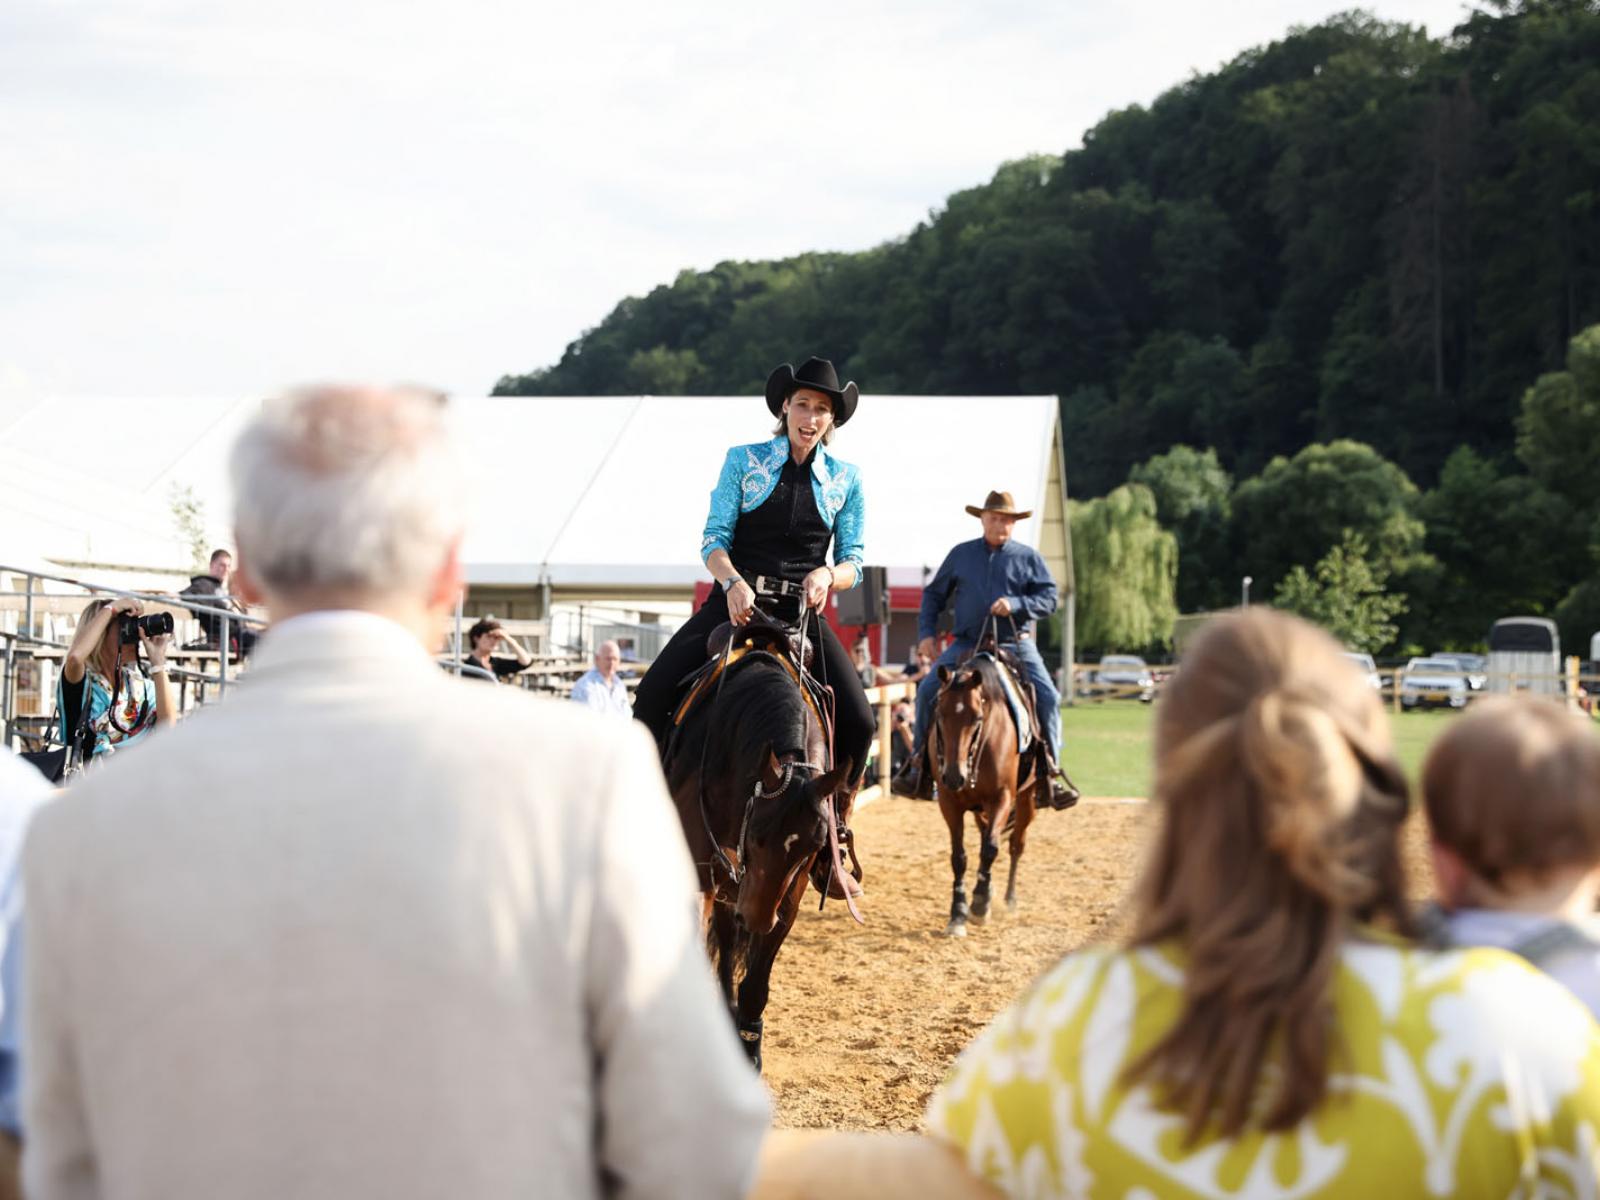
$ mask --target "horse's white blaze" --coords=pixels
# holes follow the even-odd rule
[[[965,711],[965,707],[963,703],[958,700],[955,705],[955,712],[960,713]]]
[[[793,844],[798,838],[798,834],[792,833],[785,840],[783,849],[786,855],[791,849]]]

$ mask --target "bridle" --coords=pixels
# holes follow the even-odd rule
[[[789,760],[783,763],[780,780],[772,790],[766,790],[762,779],[758,776],[755,786],[745,804],[736,848],[737,864],[730,863],[723,848],[713,839],[716,852],[722,865],[736,886],[742,882],[747,855],[747,840],[749,823],[757,800],[776,799],[788,791],[797,772],[803,772],[805,782],[822,774],[822,767],[812,763]]]
[[[987,740],[987,729],[989,718],[989,707],[986,707],[974,732],[968,749],[966,767],[968,780],[975,780],[983,755]],[[935,720],[932,735],[940,744],[940,751],[934,756],[942,767],[943,757],[942,749],[944,740],[940,730],[939,722]],[[935,701],[935,710],[936,716],[938,711],[938,701],[949,689],[949,683],[941,686]],[[978,691],[982,688],[981,679],[978,684]],[[950,682],[955,682],[953,675]]]

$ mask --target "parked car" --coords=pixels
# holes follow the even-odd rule
[[[1383,686],[1373,657],[1369,654],[1353,652],[1344,652],[1343,656],[1349,660],[1361,670],[1367,681],[1373,689],[1381,691]]]
[[[1437,652],[1431,658],[1451,661],[1456,663],[1465,676],[1469,690],[1475,692],[1484,690],[1487,682],[1487,656],[1463,652]]]
[[[1464,673],[1453,660],[1437,657],[1411,659],[1402,672],[1400,694],[1402,706],[1406,708],[1416,708],[1428,705],[1443,704],[1456,709],[1464,708],[1468,702],[1470,690]]]
[[[1137,688],[1138,699],[1143,703],[1150,703],[1154,696],[1154,678],[1148,666],[1141,657],[1130,655],[1108,655],[1102,657],[1096,670],[1093,682],[1097,692],[1110,692],[1119,696],[1128,696]]]

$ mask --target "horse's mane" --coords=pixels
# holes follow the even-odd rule
[[[994,659],[986,654],[979,654],[960,666],[951,677],[951,683],[966,686],[973,676],[977,677],[983,695],[986,701],[1004,706],[1009,713],[1009,701],[1001,677],[999,668]]]
[[[691,719],[702,726],[677,765],[699,766],[702,742],[709,777],[715,763],[732,764],[731,776],[738,781],[741,804],[763,770],[768,749],[782,759],[789,755],[799,762],[807,761],[808,708],[796,682],[770,654],[753,652],[731,666],[715,701],[702,704]],[[751,814],[751,833],[763,837],[785,812],[787,803],[756,803]],[[782,799],[799,795],[798,778]]]

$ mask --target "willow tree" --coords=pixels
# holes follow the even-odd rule
[[[1071,504],[1071,526],[1077,596],[1077,634],[1080,645],[1091,650],[1136,650],[1169,645],[1176,616],[1177,543],[1174,535],[1159,526],[1155,496],[1147,486],[1131,483],[1117,488],[1104,497]]]

